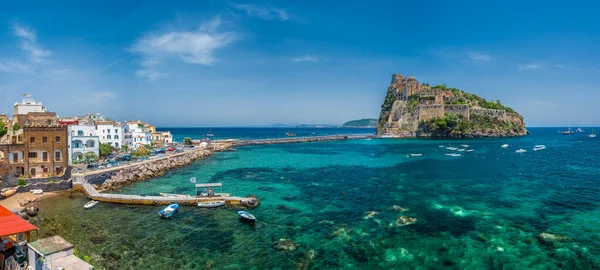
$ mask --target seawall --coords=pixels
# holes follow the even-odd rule
[[[297,143],[312,142],[335,141],[354,139],[360,139],[375,138],[375,135],[332,135],[330,136],[323,136],[301,137],[284,138],[268,139],[246,140],[226,140],[220,142],[225,142],[230,143],[231,146],[237,146],[235,147],[243,146],[257,145],[280,144]]]

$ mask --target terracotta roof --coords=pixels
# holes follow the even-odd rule
[[[36,230],[39,228],[26,221],[13,213],[4,207],[0,205],[0,237],[18,234]]]

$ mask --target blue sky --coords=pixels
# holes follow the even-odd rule
[[[27,92],[61,115],[79,115],[91,112],[100,112],[119,120],[142,119],[160,126],[235,126],[286,123],[337,124],[357,118],[377,117],[393,72],[415,76],[418,80],[432,84],[446,84],[494,100],[498,99],[522,113],[528,126],[554,126],[599,124],[600,82],[599,70],[600,18],[596,13],[600,3],[582,2],[488,1],[224,1],[205,1],[32,1],[13,1],[4,3],[0,15],[0,112],[12,113],[12,104]]]

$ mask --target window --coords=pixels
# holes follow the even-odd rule
[[[115,134],[114,139],[119,139],[119,137],[120,136],[116,135]]]
[[[78,136],[84,136],[84,134],[83,130],[80,130],[76,133],[78,133]]]
[[[115,129],[115,133],[118,133],[118,129]]]
[[[42,140],[43,143],[47,143],[48,139],[47,141],[47,137],[43,137]]]
[[[103,133],[105,133],[105,130],[103,130]]]
[[[60,161],[61,159],[61,152],[55,152],[55,159],[56,161]]]
[[[29,125],[29,120],[26,120],[25,123],[25,125]]]
[[[132,139],[135,141],[133,142],[136,142],[136,138]]]
[[[30,143],[34,143],[35,141],[35,137],[30,137]]]
[[[110,139],[108,140],[112,139],[111,136],[112,135],[107,135],[107,139]]]
[[[108,128],[107,133],[110,133],[110,129],[109,130]]]
[[[117,143],[115,143],[115,147],[118,148],[119,146],[119,144]]]
[[[60,143],[60,136],[56,136],[55,138],[55,142],[58,143]]]
[[[37,158],[37,152],[29,152],[28,155],[29,158]]]

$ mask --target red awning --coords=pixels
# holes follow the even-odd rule
[[[0,205],[0,237],[17,234],[24,233],[32,231],[37,230],[37,227],[16,215],[4,207]]]

